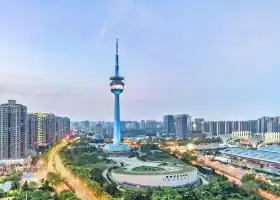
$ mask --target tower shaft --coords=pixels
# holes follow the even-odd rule
[[[114,144],[120,145],[119,144],[121,143],[120,126],[120,106],[119,95],[116,94],[115,97],[115,108],[114,113],[115,111],[114,122]]]

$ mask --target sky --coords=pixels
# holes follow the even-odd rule
[[[109,78],[114,72],[115,39],[119,36],[120,74],[125,77],[125,89],[121,97],[121,119],[126,120],[157,119],[162,120],[163,115],[187,113],[194,117],[203,117],[207,120],[240,120],[253,119],[263,116],[280,116],[280,0],[236,0],[232,1],[216,0],[160,0],[85,0],[81,1],[57,0],[0,0],[0,102],[5,103],[9,99],[15,99],[20,103],[27,106],[29,112],[48,112],[63,116],[68,116],[75,120],[113,120],[113,110],[114,98],[109,89]]]

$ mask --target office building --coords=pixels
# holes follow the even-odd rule
[[[0,106],[0,159],[17,159],[28,156],[28,150],[27,152],[28,145],[27,112],[27,107],[20,104],[17,104],[15,100],[8,100],[8,103],[2,104]]]
[[[175,133],[175,120],[173,115],[165,115],[163,118],[163,132],[168,135],[174,133]]]

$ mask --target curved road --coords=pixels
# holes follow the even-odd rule
[[[50,153],[50,155],[49,159],[51,162],[51,164],[54,159],[55,163],[55,168],[56,172],[61,174],[61,175],[70,186],[75,192],[75,193],[80,199],[85,200],[98,200],[94,195],[91,190],[91,189],[86,186],[82,181],[74,176],[68,169],[64,167],[59,156],[59,151],[64,147],[68,145],[69,144],[65,141],[63,141],[55,147]],[[71,144],[72,144],[77,141],[77,139],[73,139],[68,142]]]

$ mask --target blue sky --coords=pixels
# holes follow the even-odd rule
[[[237,0],[233,1],[215,0],[190,0],[186,1],[176,0],[86,0],[82,1],[52,0],[1,0],[0,8],[0,101],[5,102],[9,99],[14,99],[27,106],[29,111],[40,111],[69,116],[76,120],[113,120],[113,97],[109,89],[109,78],[114,72],[115,37],[119,36],[120,46],[120,72],[125,78],[126,87],[121,99],[121,118],[126,120],[161,119],[164,114],[188,113],[195,117],[204,117],[210,120],[233,120],[252,119],[265,115],[280,115],[279,91],[280,69],[280,0]]]

